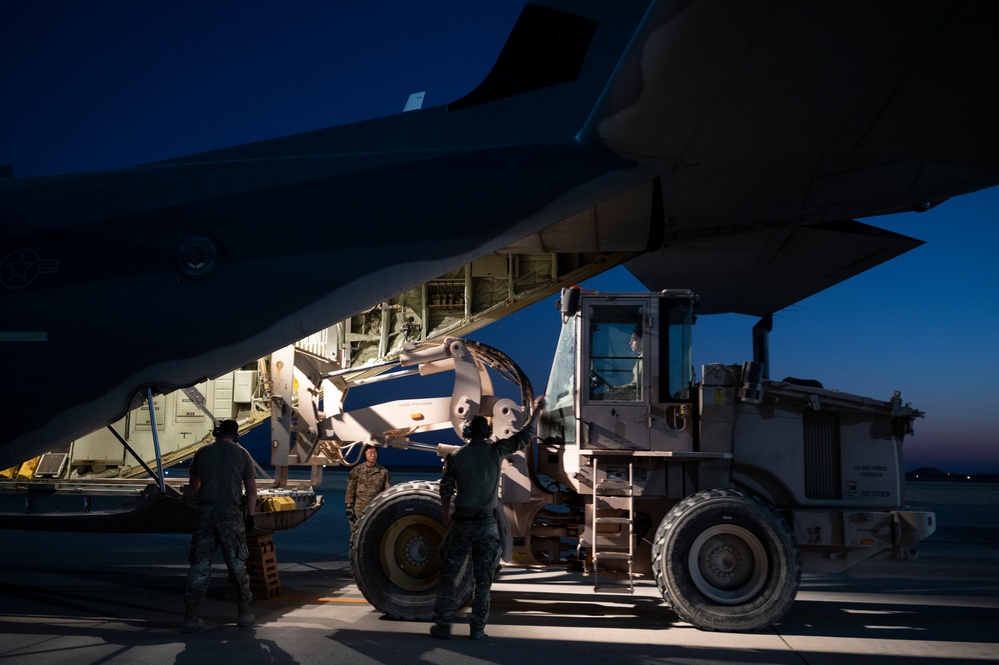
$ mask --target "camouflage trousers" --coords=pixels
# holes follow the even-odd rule
[[[236,583],[237,596],[240,603],[248,603],[252,598],[246,564],[248,554],[243,513],[239,506],[202,506],[197,514],[189,558],[191,566],[187,579],[185,597],[186,603],[200,603],[205,598],[211,575],[211,569],[216,549],[220,549],[231,577]]]
[[[455,596],[455,583],[464,563],[470,553],[474,580],[471,614],[469,620],[470,626],[485,627],[489,615],[491,586],[501,551],[499,533],[495,517],[490,516],[481,520],[465,521],[453,519],[445,535],[441,550],[440,582],[434,612],[435,623],[442,626],[451,626],[459,601]]]

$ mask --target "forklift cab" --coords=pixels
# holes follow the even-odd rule
[[[564,324],[550,377],[548,415],[548,427],[567,443],[578,442],[581,448],[651,450],[689,449],[691,435],[685,406],[690,403],[693,375],[691,348],[691,330],[695,297],[689,290],[672,290],[659,293],[600,294],[583,292],[563,295]]]

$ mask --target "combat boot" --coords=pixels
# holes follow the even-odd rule
[[[450,625],[443,625],[435,623],[430,628],[430,635],[439,639],[451,639],[451,629]]]
[[[238,610],[237,627],[248,627],[254,624],[255,620],[254,616],[250,611],[248,603],[241,603],[238,604]]]
[[[185,633],[191,633],[196,632],[202,629],[204,625],[203,620],[197,616],[197,603],[187,603],[185,609],[185,613],[182,631]]]
[[[480,640],[486,637],[484,630],[484,626],[474,625],[476,624],[470,624],[470,631],[469,638],[472,640]]]

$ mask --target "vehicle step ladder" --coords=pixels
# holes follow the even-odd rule
[[[601,466],[597,455],[591,458],[593,486],[593,499],[591,532],[592,573],[595,593],[634,593],[634,468],[632,459],[616,458],[612,461],[605,459],[605,464]],[[614,577],[605,573],[606,582],[601,580],[602,563],[613,561],[625,561],[627,565],[625,581],[608,582]],[[610,466],[618,468],[627,465],[627,479],[607,477],[607,471]],[[617,531],[601,531],[600,526],[617,526]],[[606,513],[617,513],[616,517]]]

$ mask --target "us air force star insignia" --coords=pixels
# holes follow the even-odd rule
[[[24,288],[32,284],[39,275],[48,273],[55,274],[58,270],[59,259],[40,259],[38,255],[33,249],[22,248],[10,252],[0,263],[0,285],[12,290]]]

